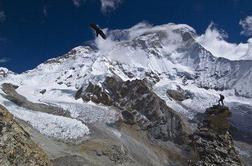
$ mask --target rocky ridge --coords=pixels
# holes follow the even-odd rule
[[[0,162],[2,166],[18,165],[29,166],[50,166],[52,165],[45,152],[36,144],[31,140],[30,136],[13,118],[12,114],[10,114],[1,104],[0,107]]]
[[[122,117],[126,124],[136,124],[143,130],[147,130],[150,137],[152,139],[167,141],[169,140],[179,144],[183,144],[187,141],[187,137],[188,131],[186,127],[182,118],[173,110],[167,106],[165,102],[156,95],[150,88],[144,80],[136,80],[123,82],[120,78],[116,77],[106,77],[105,81],[100,86],[90,83],[86,89],[81,88],[76,94],[76,99],[81,98],[85,101],[92,101],[96,103],[100,103],[111,106],[112,105],[118,108],[122,111]]]
[[[199,126],[197,131],[190,136],[191,140],[191,144],[197,154],[198,158],[192,165],[199,166],[203,166],[201,165],[208,166],[218,165],[229,166],[237,166],[242,165],[240,158],[238,154],[235,149],[232,137],[228,131],[230,125],[228,119],[231,115],[231,113],[227,107],[223,106],[214,105],[214,106],[207,109],[204,115],[203,121]]]
[[[171,141],[182,145],[188,145],[187,138],[191,139],[189,144],[192,150],[191,157],[189,157],[189,165],[242,165],[238,154],[235,149],[232,137],[228,131],[230,126],[229,121],[231,114],[228,107],[216,106],[207,109],[202,118],[202,122],[198,124],[198,128],[191,136],[185,126],[185,122],[180,115],[176,113],[170,108],[158,97],[152,91],[146,82],[146,80],[141,80],[123,81],[116,77],[107,77],[103,83],[99,85],[95,85],[90,83],[86,89],[82,88],[76,93],[76,98],[81,98],[85,101],[92,101],[96,103],[101,103],[107,105],[114,106],[121,109],[122,119],[127,125],[138,125],[143,130],[147,130],[150,140],[159,141]]]

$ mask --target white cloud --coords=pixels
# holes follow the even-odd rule
[[[82,0],[72,0],[73,4],[77,7],[80,7],[82,2]]]
[[[105,14],[110,12],[110,11],[114,10],[121,4],[122,0],[99,0],[101,4],[101,11]],[[76,7],[80,7],[86,0],[72,0],[72,2]]]
[[[6,20],[6,16],[4,11],[0,11],[0,23],[2,23]]]
[[[214,56],[219,57],[223,57],[232,60],[248,59],[252,59],[252,38],[247,41],[247,43],[232,43],[225,41],[228,36],[226,33],[216,28],[213,23],[211,23],[206,30],[205,33],[197,37],[196,36],[196,41],[197,41],[214,55]]]
[[[111,10],[115,10],[119,5],[122,1],[123,0],[100,0],[101,2],[101,9],[103,13],[107,13],[111,11]]]
[[[248,39],[248,41],[244,43],[232,43],[227,41],[229,35],[223,30],[217,29],[213,23],[209,25],[204,33],[200,35],[196,35],[196,31],[191,27],[185,24],[175,24],[171,23],[157,26],[154,26],[144,22],[142,22],[128,29],[121,29],[113,30],[103,29],[107,36],[107,40],[104,40],[98,36],[95,40],[98,48],[104,52],[111,52],[118,42],[125,41],[129,40],[130,41],[137,37],[141,36],[142,34],[146,34],[161,31],[166,32],[166,36],[161,42],[165,45],[169,45],[169,47],[164,47],[166,52],[172,52],[176,49],[178,45],[181,45],[182,41],[181,36],[176,33],[172,33],[173,30],[180,29],[184,31],[189,31],[195,34],[195,40],[204,47],[208,50],[216,57],[223,57],[232,60],[252,60],[252,38]]]
[[[239,23],[242,27],[243,29],[241,32],[241,34],[248,36],[252,36],[252,16],[248,16],[244,19],[241,19]]]
[[[114,50],[118,50],[119,47],[121,48],[119,50],[124,50],[120,53],[113,54],[116,55],[124,55],[124,53],[129,54],[130,51],[125,51],[124,47],[126,46],[122,45],[117,45],[122,42],[126,42],[134,40],[137,38],[141,40],[147,40],[149,36],[150,37],[154,35],[151,34],[159,33],[159,39],[163,46],[164,46],[162,50],[167,54],[167,53],[171,53],[175,51],[181,44],[182,42],[182,38],[180,34],[176,33],[175,34],[173,30],[182,29],[185,31],[195,32],[195,30],[189,26],[185,24],[176,24],[172,23],[155,26],[152,25],[146,22],[141,22],[130,28],[126,29],[114,29],[116,30],[103,29],[104,33],[107,35],[107,39],[105,40],[100,37],[96,37],[95,42],[96,42],[96,46],[105,54],[110,55],[113,51]],[[138,50],[140,51],[138,53],[143,51]],[[137,58],[140,59],[142,58]]]
[[[0,58],[0,63],[5,63],[9,61],[9,59],[4,57],[5,58]]]

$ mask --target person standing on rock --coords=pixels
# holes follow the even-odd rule
[[[220,96],[220,100],[219,98],[218,104],[224,106],[224,102],[223,102],[225,97],[221,94],[219,94]]]

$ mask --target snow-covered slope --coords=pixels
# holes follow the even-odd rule
[[[19,86],[17,92],[23,95],[29,100],[35,102],[50,103],[66,109],[70,109],[71,115],[74,118],[81,119],[82,123],[89,123],[94,121],[89,119],[88,115],[96,121],[108,122],[117,118],[114,110],[102,108],[96,108],[97,111],[91,113],[80,113],[90,110],[90,105],[85,105],[80,100],[75,101],[73,96],[78,88],[87,86],[89,82],[99,83],[107,76],[116,75],[120,77],[124,80],[141,79],[146,78],[153,86],[154,91],[171,107],[176,111],[181,112],[192,118],[194,111],[203,111],[207,107],[217,102],[219,93],[223,93],[226,97],[225,102],[228,104],[237,103],[241,105],[252,105],[252,61],[248,60],[243,60],[233,61],[223,58],[218,58],[194,40],[197,35],[194,29],[188,25],[180,24],[168,24],[157,26],[153,26],[143,23],[141,23],[129,29],[107,31],[108,37],[106,41],[97,37],[92,44],[83,46],[76,47],[63,56],[51,59],[41,64],[34,69],[28,71],[18,75],[10,73],[3,77],[0,76],[0,82],[9,82]],[[166,96],[166,89],[177,89],[179,88],[190,91],[193,97],[181,102],[175,101]],[[46,92],[41,93],[42,89]]]

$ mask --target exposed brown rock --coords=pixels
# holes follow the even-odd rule
[[[104,150],[103,149],[101,153],[98,152],[97,155],[103,155],[108,157],[111,161],[115,163],[119,163],[121,164],[125,162],[131,161],[131,160],[128,156],[128,154],[127,149],[122,145],[120,146],[116,145],[112,145],[108,147],[107,146]]]
[[[22,166],[50,166],[51,164],[45,152],[36,144],[31,140],[30,136],[13,118],[12,114],[9,113],[4,107],[0,105],[0,160],[1,166],[9,166],[13,165]]]
[[[242,165],[238,154],[235,149],[232,137],[228,131],[229,127],[229,123],[228,118],[232,115],[229,111],[228,107],[218,106],[214,106],[207,109],[205,113],[205,117],[202,124],[200,125],[198,130],[192,135],[190,137],[192,141],[191,144],[198,156],[198,159],[194,162],[189,165],[197,166],[213,166],[217,165],[228,166],[238,166]]]
[[[207,117],[206,122],[209,126],[209,128],[221,134],[225,134],[228,130],[230,126],[229,121],[230,120],[228,120],[231,115],[231,113],[228,108],[229,107],[221,106],[213,106],[213,107],[206,109],[206,111]]]

